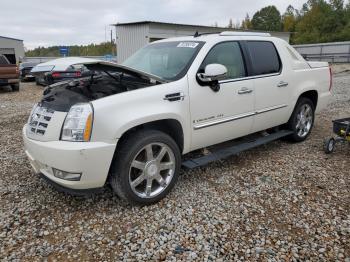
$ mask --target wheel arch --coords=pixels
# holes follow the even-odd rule
[[[136,126],[130,127],[122,133],[119,139],[116,147],[116,151],[117,151],[119,146],[130,136],[134,133],[140,130],[144,130],[151,129],[160,131],[165,133],[169,135],[175,142],[178,146],[181,153],[183,152],[184,148],[184,131],[182,125],[179,120],[172,118],[163,118],[165,119],[155,120],[135,125]]]
[[[315,111],[316,111],[318,100],[318,91],[316,90],[309,90],[304,92],[299,95],[298,100],[303,97],[310,99],[313,103]]]

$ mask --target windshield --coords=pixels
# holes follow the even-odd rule
[[[157,76],[163,79],[170,80],[175,80],[179,79],[185,75],[190,65],[204,43],[199,41],[176,41],[174,42],[160,42],[151,44],[141,49],[125,61],[122,65]]]

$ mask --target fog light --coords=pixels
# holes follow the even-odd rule
[[[71,181],[80,181],[82,173],[72,173],[60,170],[53,168],[53,173],[55,177],[66,180]]]

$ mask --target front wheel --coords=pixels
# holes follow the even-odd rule
[[[181,165],[181,156],[180,151],[177,145],[171,137],[164,133],[156,130],[142,130],[132,135],[127,139],[118,147],[114,160],[112,164],[110,181],[113,189],[119,197],[133,204],[147,205],[157,202],[166,196],[176,183]]]
[[[289,136],[289,139],[295,142],[300,142],[305,140],[310,134],[313,127],[314,121],[314,112],[315,108],[313,102],[309,99],[305,97],[301,97],[298,101],[291,117],[287,125],[289,129],[293,131],[293,134]]]
[[[334,152],[336,142],[334,138],[332,136],[331,138],[327,138],[324,143],[324,150],[326,154],[329,154]]]

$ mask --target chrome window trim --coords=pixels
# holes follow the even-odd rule
[[[219,81],[219,84],[223,84],[228,83],[242,81],[255,79],[267,77],[277,76],[281,74],[282,73],[271,73],[273,74],[269,74],[259,75],[251,76],[240,78],[231,79],[227,79]]]

